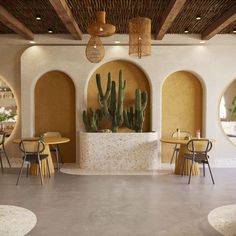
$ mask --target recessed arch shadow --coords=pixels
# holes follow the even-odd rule
[[[162,87],[162,128],[162,132],[161,136],[168,139],[177,128],[184,131],[189,131],[195,137],[196,130],[200,129],[201,133],[203,132],[203,88],[200,80],[193,73],[186,71],[177,71],[168,76],[165,80]],[[162,144],[162,162],[169,162],[174,148],[166,144]]]
[[[124,105],[125,109],[134,104],[135,93],[135,89],[140,87],[141,91],[146,90],[148,94],[148,102],[147,107],[145,113],[145,118],[143,131],[145,132],[150,131],[152,126],[151,121],[151,88],[149,80],[144,71],[135,64],[126,60],[122,60],[113,60],[106,63],[97,68],[91,76],[88,82],[87,89],[87,107],[99,108],[97,96],[97,88],[96,81],[95,77],[97,73],[101,74],[103,90],[105,91],[106,87],[107,80],[107,76],[108,72],[111,72],[113,80],[118,81],[119,70],[122,70],[124,79],[126,80],[126,94],[125,101]]]
[[[64,137],[68,137],[71,142],[61,145],[61,149],[64,161],[67,162],[75,162],[76,158],[76,125],[75,116],[76,118],[75,109],[75,88],[74,84],[72,80],[68,75],[63,72],[59,71],[49,71],[40,77],[37,81],[35,88],[35,135],[38,136],[45,132],[52,131],[59,131]]]

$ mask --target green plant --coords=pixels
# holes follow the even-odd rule
[[[120,69],[119,74],[118,90],[117,92],[116,82],[112,80],[111,73],[108,73],[106,89],[105,93],[103,93],[101,82],[101,75],[96,73],[96,82],[98,90],[98,101],[100,108],[95,111],[90,108],[86,111],[83,111],[83,121],[88,132],[97,132],[100,127],[100,123],[104,117],[103,123],[109,121],[108,127],[111,127],[112,132],[117,132],[119,127],[121,127],[125,122],[125,126],[138,132],[142,132],[145,114],[145,110],[147,103],[148,96],[146,91],[141,92],[140,88],[135,90],[135,106],[126,111],[124,109],[124,104],[126,85],[126,80],[123,79],[123,75]]]
[[[83,121],[87,132],[97,132],[99,128],[99,122],[100,122],[102,118],[102,114],[101,110],[97,109],[95,112],[93,109],[89,108],[88,111],[83,110]]]
[[[236,96],[235,96],[232,101],[231,106],[232,107],[226,109],[230,112],[230,120],[233,120],[236,116]]]
[[[111,83],[111,74],[109,71],[108,76],[108,78],[106,91],[104,95],[103,93],[101,83],[101,78],[100,74],[96,74],[96,80],[98,91],[98,101],[102,112],[105,117],[109,118],[109,109],[108,111],[110,101]]]
[[[145,112],[144,112],[147,105],[147,93],[148,92],[144,91],[142,93],[140,89],[136,89],[135,94],[135,112],[132,106],[130,109],[126,111],[123,112],[124,120],[126,127],[127,127],[138,132],[142,132],[145,114]]]
[[[126,82],[123,78],[122,72],[120,69],[119,74],[119,78],[118,93],[118,97],[117,99],[116,86],[116,82],[114,81],[112,81],[111,94],[109,110],[110,118],[112,122],[112,132],[117,132],[119,127],[123,124],[123,107],[125,94]]]
[[[112,73],[108,73],[107,87],[104,95],[102,90],[101,83],[101,78],[100,74],[96,74],[96,79],[98,91],[98,99],[103,115],[111,121],[112,132],[117,132],[119,127],[123,124],[123,106],[125,94],[126,82],[127,81],[123,80],[123,75],[121,70],[120,69],[119,74],[119,75],[118,96],[116,90],[116,82],[112,81],[111,74]]]
[[[6,121],[11,120],[15,121],[15,116],[16,116],[13,112],[12,114],[12,110],[8,109],[10,110],[6,110],[5,107],[1,107],[0,110],[0,122],[2,122]]]

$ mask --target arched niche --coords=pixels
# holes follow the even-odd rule
[[[46,132],[51,131],[59,131],[64,137],[68,137],[70,140],[70,142],[61,145],[61,151],[65,162],[75,162],[76,158],[76,151],[75,140],[76,134],[75,111],[75,87],[73,82],[69,76],[62,72],[58,71],[50,71],[42,76],[36,83],[35,92],[35,135],[38,136]]]
[[[199,128],[202,134],[203,123],[202,119],[203,115],[203,89],[200,80],[193,74],[189,72],[185,71],[179,71],[172,74],[164,81],[162,89],[162,138],[170,138],[172,134],[177,128],[183,131],[189,131],[194,137],[196,133]],[[173,146],[166,144],[162,144],[162,162],[170,162],[173,150]]]
[[[225,137],[235,145],[236,145],[236,79],[234,79],[226,88],[223,93],[220,100],[219,109],[219,118],[221,125],[221,127],[225,135]]]
[[[111,61],[102,65],[94,72],[89,81],[87,89],[87,107],[99,108],[98,99],[97,95],[98,93],[96,82],[96,75],[97,73],[101,74],[101,80],[104,93],[106,88],[107,82],[107,78],[108,72],[111,72],[112,78],[118,86],[119,70],[123,70],[123,77],[126,81],[126,87],[124,107],[126,109],[133,105],[134,105],[135,93],[135,89],[138,88],[142,90],[142,91],[146,90],[148,94],[148,101],[147,106],[145,112],[145,119],[143,129],[144,132],[147,132],[151,130],[151,103],[150,105],[151,99],[151,91],[148,79],[143,71],[139,67],[132,63],[128,61],[120,60],[114,60],[116,61]]]
[[[0,130],[1,132],[5,132],[6,134],[7,139],[9,138],[14,131],[15,128],[18,120],[18,103],[13,90],[10,86],[6,80],[1,77],[0,78]]]

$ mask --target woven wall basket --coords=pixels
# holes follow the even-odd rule
[[[105,54],[105,50],[103,45],[99,37],[97,36],[91,36],[91,37],[87,45],[86,50],[86,56],[89,61],[93,63],[97,63],[101,61],[104,58]]]

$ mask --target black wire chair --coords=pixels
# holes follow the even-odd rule
[[[19,144],[19,148],[23,154],[23,159],[21,168],[19,173],[18,176],[16,185],[18,185],[22,174],[23,168],[25,163],[27,163],[27,176],[28,178],[29,167],[29,163],[31,164],[33,163],[38,165],[39,167],[39,172],[41,181],[41,185],[45,184],[44,183],[43,181],[42,168],[41,164],[42,160],[46,160],[49,176],[50,177],[51,177],[49,165],[48,160],[48,154],[43,154],[43,152],[45,148],[45,146],[42,140],[40,139],[23,139]]]
[[[58,172],[60,168],[59,159],[60,158],[61,163],[64,164],[63,158],[58,144],[52,144],[54,145],[49,145],[50,147],[50,151],[51,153],[55,153],[57,168]],[[61,136],[60,132],[47,132],[42,135],[43,138],[48,137],[61,137]]]
[[[11,165],[7,154],[5,148],[5,144],[4,146],[5,142],[6,134],[5,132],[0,132],[0,157],[1,169],[3,173],[3,165],[2,158],[2,154],[4,154],[6,158],[10,168],[11,166]]]
[[[209,161],[209,156],[208,154],[209,152],[212,148],[212,142],[208,139],[191,139],[187,144],[187,148],[188,152],[184,154],[184,160],[182,168],[182,177],[184,173],[185,165],[186,160],[190,160],[191,162],[190,172],[188,184],[190,184],[192,174],[192,170],[194,162],[196,162],[202,164],[203,164],[203,174],[205,178],[205,164],[209,165],[208,166],[211,177],[213,184],[215,184]]]

